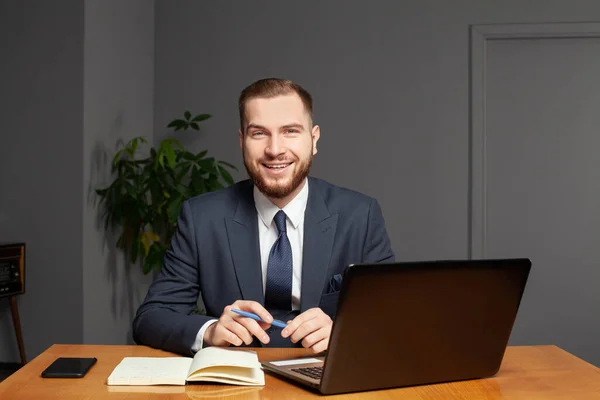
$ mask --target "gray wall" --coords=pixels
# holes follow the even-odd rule
[[[253,80],[268,76],[283,76],[299,82],[315,97],[315,117],[322,133],[313,173],[327,180],[365,192],[380,199],[389,221],[390,234],[400,259],[422,259],[444,257],[463,257],[467,254],[468,212],[469,24],[512,22],[580,21],[600,18],[600,4],[596,1],[566,1],[524,0],[390,1],[327,1],[282,2],[259,0],[248,2],[225,0],[211,4],[187,0],[158,0],[156,6],[155,127],[158,140],[166,134],[166,124],[185,109],[214,114],[197,137],[187,136],[185,140],[239,166],[238,178],[245,177],[237,139],[238,120],[236,103],[240,90]]]
[[[0,241],[23,240],[27,245],[26,273],[27,293],[18,298],[27,356],[31,359],[53,343],[93,343],[116,344],[131,343],[130,333],[132,316],[147,289],[150,277],[142,276],[138,267],[130,271],[114,248],[114,237],[105,237],[102,225],[98,224],[94,191],[109,181],[111,159],[118,141],[141,135],[153,140],[154,4],[153,0],[78,0],[57,2],[12,0],[0,2],[0,48],[3,52],[0,64],[0,111],[2,126],[0,141],[0,186],[11,190],[0,190]],[[0,304],[0,361],[19,361],[18,352],[7,300]]]
[[[18,297],[21,321],[28,359],[54,343],[77,343],[83,340],[82,241],[82,176],[83,78],[83,2],[75,0],[67,0],[59,2],[10,0],[0,2],[0,186],[0,242],[26,241],[26,294]],[[7,299],[0,299],[0,361],[18,361],[18,352]]]
[[[527,0],[383,1],[366,3],[362,1],[247,2],[231,1],[210,2],[165,0],[137,2],[66,0],[60,2],[4,0],[0,2],[0,124],[0,184],[11,189],[0,191],[0,241],[27,241],[27,294],[18,298],[29,358],[55,343],[127,343],[131,314],[148,282],[124,273],[123,264],[96,224],[91,189],[107,179],[106,153],[112,154],[115,140],[154,131],[155,140],[166,136],[165,124],[185,110],[214,113],[201,133],[181,138],[183,142],[239,165],[238,180],[245,176],[238,147],[236,101],[240,90],[251,81],[267,76],[286,76],[303,84],[315,96],[316,118],[323,131],[312,174],[377,197],[382,205],[398,259],[461,258],[469,255],[469,24],[600,20],[600,4],[595,0]],[[0,361],[19,360],[5,299],[0,304]],[[571,342],[585,333],[572,326],[559,327],[554,338],[567,337]],[[575,354],[599,364],[598,348],[589,340],[590,346]],[[570,277],[572,285],[588,288],[591,284],[586,275]],[[152,53],[152,9],[154,13],[155,57]],[[572,299],[565,298],[566,307],[579,307]],[[534,329],[528,338],[545,337]]]
[[[413,260],[469,257],[469,111],[469,28],[470,24],[557,22],[600,20],[600,3],[596,1],[494,0],[415,1],[314,1],[292,2],[261,1],[243,2],[228,0],[212,3],[178,0],[157,0],[156,5],[155,125],[156,140],[166,136],[165,124],[186,109],[214,114],[214,118],[205,122],[203,133],[182,138],[195,149],[207,149],[217,157],[237,164],[241,168],[237,180],[245,177],[237,140],[238,120],[236,102],[240,90],[253,80],[268,76],[287,77],[304,85],[315,97],[315,118],[322,132],[312,174],[377,197],[382,205],[395,251],[399,260]],[[521,321],[521,334],[512,344],[557,344],[600,366],[600,348],[587,338],[585,348],[573,345],[587,334],[581,325],[574,326],[555,321],[556,331],[550,335],[545,330],[547,325]],[[597,292],[592,271],[582,275],[569,275],[570,284],[593,295]],[[575,310],[583,305],[565,297],[565,307]],[[541,279],[565,279],[553,274]],[[543,307],[537,310],[539,315],[545,315]],[[544,275],[543,265],[536,272]]]
[[[532,259],[533,267],[513,335],[514,341],[521,343],[553,343],[600,365],[600,323],[599,316],[600,248],[597,243],[600,236],[600,182],[598,178],[600,109],[600,23],[587,30],[584,24],[570,24],[572,36],[540,39],[541,35],[556,35],[557,30],[567,28],[566,24],[541,24],[534,27],[538,38],[514,40],[516,26],[502,28],[510,39],[487,40],[485,64],[479,71],[486,74],[486,88],[474,88],[485,96],[485,126],[478,134],[487,144],[480,152],[481,162],[473,162],[480,175],[473,187],[487,198],[481,201],[481,215],[485,215],[485,224],[474,224],[474,236],[483,239],[474,244],[474,252],[490,257],[526,255]],[[580,37],[589,32],[593,37]]]
[[[130,268],[114,245],[117,237],[105,235],[103,222],[98,220],[97,199],[93,190],[110,184],[110,165],[118,142],[127,141],[135,136],[145,136],[151,143],[153,135],[154,23],[154,3],[148,0],[87,0],[85,7],[84,88],[83,183],[83,237],[84,343],[113,344],[132,343],[130,331],[134,313],[146,293],[151,277],[143,275],[137,266]]]

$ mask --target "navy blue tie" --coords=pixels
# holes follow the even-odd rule
[[[279,233],[278,238],[271,249],[269,256],[267,270],[267,280],[265,294],[265,305],[267,309],[291,310],[292,288],[292,268],[293,262],[291,246],[286,233],[286,214],[281,210],[275,215],[274,220]]]

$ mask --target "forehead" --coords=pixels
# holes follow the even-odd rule
[[[246,104],[246,125],[251,124],[255,124],[271,128],[278,127],[292,123],[300,123],[306,126],[308,125],[309,116],[299,96],[295,93],[293,94],[278,96],[271,98],[256,98],[249,100]]]

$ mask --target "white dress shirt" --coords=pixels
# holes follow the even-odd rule
[[[300,310],[301,282],[304,220],[309,188],[308,182],[305,178],[301,192],[282,209],[286,215],[286,228],[292,251],[293,266],[292,289],[292,310]],[[253,195],[257,213],[263,288],[263,296],[266,286],[268,261],[270,250],[278,237],[279,233],[274,222],[274,216],[281,209],[274,204],[254,186]],[[204,334],[207,328],[218,319],[213,319],[204,324],[199,331],[192,349],[195,352],[202,348]]]

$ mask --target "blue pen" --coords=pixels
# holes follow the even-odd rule
[[[243,316],[248,317],[261,322],[266,322],[261,318],[257,315],[253,313],[247,312],[232,308],[231,311]],[[271,325],[277,327],[282,328],[286,328],[287,324],[281,321],[277,320],[274,319]]]

